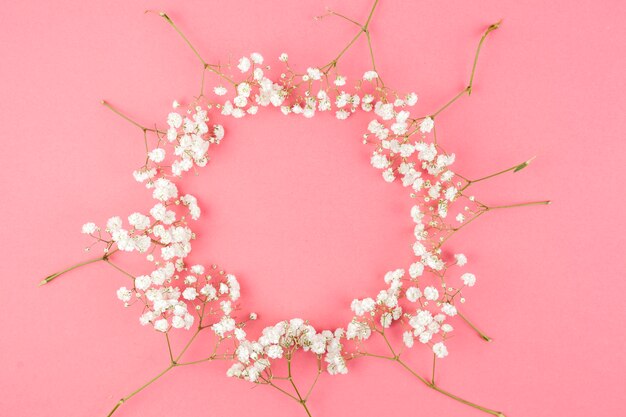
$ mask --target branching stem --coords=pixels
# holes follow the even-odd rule
[[[435,366],[436,356],[434,357],[433,362],[432,380],[430,381],[420,375],[405,362],[401,360],[399,355],[396,356],[392,348],[391,350],[393,357],[388,357],[372,355],[365,355],[367,356],[380,357],[394,361],[398,363],[402,367],[428,387],[459,402],[479,410],[497,417],[506,417],[503,413],[480,405],[462,398],[439,387],[435,382]]]
[[[83,266],[94,263],[102,261],[107,261],[110,256],[118,250],[116,249],[112,251],[103,255],[103,256],[95,258],[80,262],[69,267],[61,271],[55,273],[48,276],[39,283],[39,286],[45,285],[60,276],[70,271]]]
[[[485,40],[491,32],[499,28],[501,21],[498,21],[488,27],[482,36],[477,47],[472,65],[472,69],[468,85],[464,88],[445,104],[433,113],[428,116],[419,117],[411,120],[414,122],[422,120],[428,117],[433,119],[455,102],[466,94],[469,96],[472,92],[475,74],[480,51]],[[419,125],[416,129],[411,131],[408,135],[409,136],[413,134],[419,130]]]
[[[233,85],[237,85],[237,83],[223,73],[217,69],[215,65],[208,64],[202,57],[198,51],[184,34],[167,14],[163,12],[160,12],[159,15],[165,19],[169,25],[173,27],[174,29],[180,36],[200,61],[203,67],[203,71],[208,70],[214,73],[231,84]],[[203,73],[202,86],[204,86],[204,71]]]

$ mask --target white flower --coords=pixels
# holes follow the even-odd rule
[[[365,323],[357,321],[351,321],[348,325],[346,332],[346,337],[348,340],[357,339],[362,341],[368,339],[371,335],[371,330],[369,326]]]
[[[439,292],[436,288],[432,286],[429,286],[424,289],[424,296],[427,300],[434,301],[432,300],[437,300],[439,296]]]
[[[151,169],[142,168],[144,169],[134,171],[133,176],[137,182],[143,182],[154,177],[155,176],[157,172],[155,168],[149,168]]]
[[[122,227],[122,221],[120,217],[116,216],[115,216],[108,219],[106,225],[106,230],[111,233],[115,232],[121,229]]]
[[[217,299],[217,290],[209,283],[207,283],[200,291],[201,294],[207,297],[208,300],[213,300]]]
[[[132,295],[132,291],[125,287],[120,287],[117,291],[117,297],[122,301],[127,302],[131,300]]]
[[[165,158],[166,153],[164,149],[160,148],[156,148],[149,152],[148,156],[150,160],[157,163],[162,162]]]
[[[81,232],[84,234],[90,234],[94,233],[99,230],[95,223],[91,222],[87,223],[85,223],[82,227]]]
[[[269,358],[274,359],[278,359],[282,357],[283,355],[283,350],[281,346],[277,345],[272,345],[267,348],[267,354]]]
[[[279,57],[279,61],[283,62],[287,62],[288,58],[288,54],[284,53],[281,53]]]
[[[431,132],[434,126],[434,120],[430,117],[426,117],[420,124],[420,132],[423,133],[427,133]]]
[[[405,345],[409,348],[411,348],[414,344],[414,340],[412,332],[408,331],[407,331],[403,333],[403,341]]]
[[[177,197],[178,191],[176,185],[170,181],[164,178],[160,178],[155,181],[153,193],[153,198],[164,202],[172,198]]]
[[[175,328],[179,329],[185,327],[185,321],[183,317],[179,316],[174,316],[172,319],[172,327]]]
[[[455,254],[454,257],[456,261],[456,264],[460,266],[464,266],[467,262],[467,259],[465,255],[463,254]]]
[[[409,268],[409,274],[412,278],[416,278],[422,275],[424,270],[424,266],[425,265],[420,262],[414,262]]]
[[[407,105],[412,106],[416,104],[418,100],[418,97],[416,93],[411,93],[407,95],[405,100]]]
[[[243,82],[239,84],[238,83],[237,89],[238,95],[241,96],[246,97],[246,98],[250,96],[251,90],[251,86],[247,82]]]
[[[358,316],[362,316],[367,313],[374,311],[376,305],[375,301],[371,298],[366,298],[362,300],[356,299],[352,301],[351,306],[351,310]]]
[[[415,255],[418,256],[422,256],[426,254],[427,253],[426,249],[423,244],[419,242],[415,242],[413,246],[413,250]]]
[[[374,153],[371,158],[370,162],[373,167],[379,169],[383,169],[388,167],[389,165],[389,160],[388,160],[386,155],[377,153]]]
[[[342,109],[336,112],[336,118],[340,120],[346,120],[350,115],[351,114],[347,111]]]
[[[170,112],[167,119],[167,124],[171,127],[177,129],[182,125],[183,119],[181,115],[175,112]]]
[[[216,95],[221,96],[225,95],[227,93],[227,89],[225,87],[221,86],[215,86],[213,90]]]
[[[236,104],[234,105],[240,108],[246,106],[248,101],[246,97],[242,96],[238,96],[233,99],[233,103]]]
[[[388,328],[391,326],[393,318],[392,314],[388,312],[386,312],[381,315],[380,320],[381,326],[384,328]]]
[[[424,216],[422,212],[421,214],[420,207],[416,205],[411,208],[411,212],[410,213],[412,218],[415,223],[421,223]]]
[[[239,61],[237,67],[242,73],[244,73],[248,71],[250,69],[251,65],[251,60],[246,57],[242,57]]]
[[[338,74],[334,81],[334,84],[337,86],[344,86],[346,83],[346,77]]]
[[[407,298],[410,302],[416,302],[421,296],[422,295],[420,290],[416,287],[411,287],[407,289],[405,294]]]
[[[151,277],[146,275],[142,275],[135,278],[135,287],[139,290],[143,291],[147,290],[150,286],[152,281],[151,282]]]
[[[172,223],[175,221],[176,215],[173,211],[168,210],[162,203],[157,203],[150,211],[150,213],[153,218],[167,225]]]
[[[445,304],[442,304],[441,309],[442,312],[449,316],[454,316],[457,314],[457,310],[455,306],[451,304],[447,303],[443,303]]]
[[[383,103],[379,101],[378,101],[375,106],[375,113],[379,116],[384,120],[391,120],[394,116],[395,114],[393,106],[393,103]]]
[[[320,80],[321,78],[321,71],[317,68],[316,68],[311,67],[307,68],[307,74],[311,80]]]
[[[260,65],[262,64],[264,60],[262,55],[260,53],[256,52],[255,52],[250,55],[251,60],[256,64]]]
[[[446,323],[441,326],[441,330],[446,333],[452,332],[453,331],[453,327],[449,324]]]
[[[187,300],[194,300],[197,296],[198,295],[197,290],[193,287],[189,287],[185,289],[182,294],[183,298]]]
[[[155,330],[162,332],[167,332],[169,325],[167,320],[165,319],[160,319],[154,322],[154,326]]]
[[[447,348],[444,343],[440,342],[439,342],[435,344],[434,344],[432,349],[435,354],[438,358],[443,358],[447,356],[448,352]]]
[[[379,77],[376,71],[370,70],[371,71],[366,71],[363,76],[363,79],[367,81],[371,81]]]
[[[476,278],[474,274],[470,273],[464,273],[461,277],[461,279],[464,283],[466,286],[470,287],[474,286],[476,282]]]
[[[388,168],[382,172],[383,179],[387,182],[393,182],[395,178],[395,176],[392,168]]]
[[[138,230],[143,230],[147,229],[150,225],[150,218],[140,213],[132,213],[128,218],[129,224]]]

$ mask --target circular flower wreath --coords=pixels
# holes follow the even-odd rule
[[[439,387],[434,379],[435,361],[449,355],[446,341],[454,329],[448,319],[459,316],[486,340],[491,340],[458,312],[458,304],[465,302],[464,291],[476,283],[474,274],[462,271],[468,259],[462,254],[445,257],[441,245],[464,226],[490,210],[549,202],[544,201],[502,206],[485,205],[466,193],[469,186],[477,182],[511,171],[516,172],[527,166],[527,161],[486,177],[470,180],[450,170],[456,155],[447,153],[436,142],[435,117],[461,96],[470,94],[479,51],[488,33],[498,28],[499,23],[490,26],[480,39],[468,86],[441,108],[428,116],[413,117],[410,110],[419,100],[415,93],[400,95],[387,87],[378,73],[371,46],[369,26],[376,5],[376,1],[364,25],[331,10],[326,14],[340,17],[358,26],[358,33],[336,58],[321,67],[313,66],[299,73],[290,66],[287,54],[281,54],[279,60],[284,69],[277,79],[270,78],[270,67],[259,52],[240,58],[235,68],[209,64],[205,61],[167,14],[159,13],[180,35],[201,62],[203,68],[201,92],[185,111],[176,101],[167,119],[167,129],[144,127],[106,102],[102,104],[143,130],[147,155],[142,167],[133,173],[135,179],[149,190],[157,203],[145,213],[135,212],[128,216],[126,225],[120,217],[111,217],[104,228],[86,222],[81,231],[105,246],[103,255],[47,277],[44,284],[75,267],[103,260],[133,280],[119,289],[116,296],[127,306],[138,303],[144,307],[139,322],[165,334],[170,354],[170,364],[164,371],[137,390],[121,399],[111,411],[109,417],[126,401],[171,369],[179,366],[221,359],[233,361],[226,375],[274,388],[300,403],[309,416],[308,400],[320,374],[347,374],[350,361],[360,357],[386,358],[399,364],[429,387],[467,405],[499,417],[502,413],[468,401]],[[319,113],[330,113],[342,121],[359,111],[372,115],[362,138],[363,143],[372,147],[371,165],[381,171],[384,181],[402,183],[414,201],[410,214],[414,224],[413,264],[384,274],[384,285],[378,294],[352,301],[350,307],[355,316],[344,327],[320,331],[302,319],[286,320],[264,328],[260,337],[253,339],[245,331],[248,321],[258,319],[255,313],[239,318],[240,284],[234,275],[227,273],[216,265],[187,265],[195,236],[189,221],[198,219],[202,213],[195,196],[181,192],[184,174],[205,167],[209,160],[209,150],[225,138],[224,126],[209,123],[211,117],[218,114],[236,119],[257,114],[259,109],[279,108],[284,115],[299,115],[310,118]],[[372,67],[350,88],[336,66],[347,49],[361,36],[365,36],[369,46]],[[317,374],[308,391],[300,389],[293,383],[291,363],[297,351],[310,352],[317,360]],[[433,353],[433,373],[431,378],[421,377],[403,361],[406,351],[417,346],[427,346]],[[112,255],[122,252],[144,253],[155,269],[139,276],[129,273],[113,262]],[[213,331],[216,343],[208,357],[187,363],[181,359],[197,334],[205,330]],[[191,340],[177,356],[173,353],[168,334],[175,329],[194,330]],[[211,98],[204,93],[206,72],[215,73],[222,84],[213,87]],[[386,352],[372,352],[366,342],[376,336],[385,340]],[[388,335],[397,329],[401,332],[402,346],[394,348]],[[286,376],[278,376],[279,362],[287,362]],[[155,144],[149,145],[149,135],[154,137]],[[237,80],[227,70],[238,73]]]

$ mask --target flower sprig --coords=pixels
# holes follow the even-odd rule
[[[386,87],[378,71],[372,46],[370,25],[379,0],[375,1],[364,24],[330,9],[325,16],[337,16],[360,28],[358,32],[330,63],[294,70],[285,52],[277,58],[283,69],[279,77],[271,77],[271,67],[258,51],[238,59],[236,69],[208,63],[172,19],[164,12],[157,13],[177,32],[202,65],[201,90],[185,110],[175,101],[164,127],[147,127],[131,118],[105,100],[103,105],[142,131],[147,158],[132,176],[149,190],[155,202],[149,210],[129,214],[126,224],[119,215],[110,218],[103,227],[87,222],[81,230],[93,239],[93,245],[103,245],[103,255],[80,263],[44,278],[43,285],[80,266],[103,261],[131,280],[116,291],[124,306],[141,305],[140,323],[165,334],[170,363],[160,373],[119,401],[109,413],[109,417],[124,403],[174,368],[221,359],[233,362],[226,375],[271,387],[299,403],[310,417],[311,412],[307,404],[321,374],[346,374],[353,359],[371,357],[394,361],[428,387],[462,403],[492,415],[503,416],[501,412],[473,403],[445,390],[436,383],[436,363],[449,354],[447,341],[454,330],[452,322],[458,316],[488,342],[492,339],[459,312],[467,291],[476,284],[476,275],[464,270],[468,258],[464,255],[445,256],[442,247],[458,231],[491,210],[549,204],[549,200],[491,206],[477,200],[469,191],[473,184],[526,168],[531,160],[473,180],[451,170],[456,156],[445,151],[437,140],[435,118],[463,95],[471,95],[479,54],[487,35],[500,27],[500,22],[488,27],[479,41],[468,85],[452,99],[429,115],[414,117],[410,110],[419,101],[416,93],[400,94]],[[239,318],[241,289],[237,278],[213,264],[208,267],[186,263],[196,236],[191,223],[202,216],[196,197],[182,192],[182,180],[189,171],[197,172],[209,163],[209,151],[226,137],[223,125],[209,123],[215,115],[237,119],[257,114],[261,109],[274,107],[287,116],[298,115],[310,118],[320,113],[331,113],[342,121],[359,111],[372,114],[362,141],[372,147],[371,166],[380,170],[384,182],[400,182],[415,202],[409,214],[414,226],[413,263],[385,274],[383,288],[373,296],[355,299],[349,304],[354,316],[343,328],[316,330],[308,321],[296,318],[265,327],[259,337],[251,338],[245,329],[249,321],[258,319],[256,313],[244,314],[245,319]],[[346,77],[339,72],[338,65],[344,53],[365,35],[372,65],[349,89]],[[315,377],[306,391],[295,385],[292,362],[301,355],[313,355],[317,364]],[[433,356],[431,376],[422,376],[404,361],[406,354],[419,346],[427,346]],[[128,252],[142,253],[152,265],[151,270],[136,275],[120,267],[112,258]],[[214,343],[206,358],[184,362],[183,355],[204,329],[213,333]],[[174,355],[169,335],[177,329],[193,332],[182,351]],[[372,351],[370,340],[381,338],[389,352]],[[393,346],[389,337],[392,331],[401,334],[402,346]],[[207,94],[207,73],[215,75],[217,82]],[[280,371],[286,363],[286,376]]]

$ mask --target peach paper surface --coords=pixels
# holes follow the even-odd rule
[[[495,205],[550,198],[554,204],[488,213],[450,241],[449,250],[465,253],[479,282],[468,293],[464,311],[495,340],[486,344],[458,320],[449,356],[438,364],[440,386],[513,417],[622,415],[625,384],[626,261],[624,208],[626,74],[626,4],[621,1],[381,1],[371,26],[374,47],[384,81],[395,90],[418,92],[417,114],[428,114],[454,96],[467,83],[475,48],[483,29],[502,18],[503,26],[486,40],[478,66],[473,95],[459,100],[437,119],[439,143],[457,154],[456,170],[473,179],[537,156],[530,168],[477,186],[474,194]],[[314,20],[328,6],[360,20],[366,17],[371,1],[120,1],[94,2],[61,0],[4,2],[0,30],[0,116],[2,120],[0,280],[2,299],[0,358],[0,415],[8,417],[105,417],[115,402],[168,364],[163,336],[138,324],[139,309],[124,309],[114,292],[125,280],[104,264],[88,266],[39,289],[36,284],[48,274],[87,257],[80,225],[148,207],[148,195],[130,176],[143,157],[142,133],[98,104],[104,98],[143,123],[163,123],[173,99],[187,104],[199,89],[200,66],[169,25],[145,9],[166,10],[210,62],[224,62],[258,50],[271,61],[285,51],[296,68],[324,64],[354,35],[355,28],[337,18]],[[349,301],[377,290],[385,271],[408,266],[411,259],[410,201],[401,186],[386,184],[369,164],[368,148],[360,144],[366,121],[362,116],[342,123],[325,114],[310,120],[287,118],[270,109],[247,121],[226,120],[227,137],[213,155],[209,166],[187,184],[198,196],[205,215],[199,225],[195,256],[217,263],[241,278],[245,310],[259,313],[257,328],[285,318],[301,317],[322,328],[342,325],[350,318]],[[305,415],[296,403],[268,389],[225,377],[226,363],[178,368],[124,405],[116,416],[288,417]],[[323,376],[309,404],[314,416],[480,416],[484,414],[437,394],[389,363],[365,360],[355,363],[347,376]],[[345,67],[355,75],[369,69],[366,44],[360,42],[346,56]],[[429,362],[417,351],[413,360],[419,372],[429,373]],[[199,357],[204,350],[197,344],[189,353]]]

